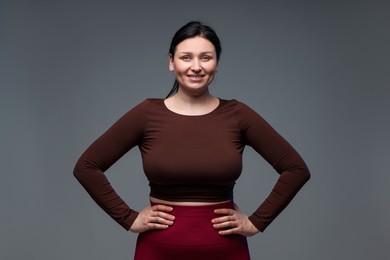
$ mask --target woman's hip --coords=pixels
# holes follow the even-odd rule
[[[223,236],[219,235],[218,230],[214,229],[210,220],[218,216],[213,211],[218,208],[234,208],[234,203],[230,201],[225,203],[197,206],[180,206],[174,205],[171,214],[175,216],[174,224],[168,228],[163,230],[150,230],[139,234],[137,242],[135,259],[175,259],[179,257],[183,259],[197,259],[202,258],[202,260],[211,259],[250,259],[246,237],[239,235],[231,235]]]

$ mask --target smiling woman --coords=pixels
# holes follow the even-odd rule
[[[167,98],[165,101],[166,106],[171,110],[181,114],[194,115],[205,114],[215,109],[219,103],[218,99],[210,95],[208,87],[213,80],[216,72],[218,64],[216,52],[214,45],[208,40],[202,37],[199,36],[187,39],[178,44],[174,56],[170,53],[169,58],[169,69],[175,73],[177,83],[179,87],[175,95]],[[199,104],[203,102],[203,106]]]
[[[175,57],[176,59],[176,53],[178,50],[179,45],[187,40],[197,38],[202,38],[206,43],[208,50],[203,49],[213,55],[214,61],[218,64],[222,50],[221,44],[219,39],[217,35],[213,29],[206,25],[202,24],[199,22],[190,22],[184,26],[177,31],[172,39],[171,44],[169,50],[170,66],[170,70],[173,71],[172,62]],[[179,84],[177,79],[176,79],[173,87],[169,93],[167,97],[171,96],[177,92],[179,88]],[[188,49],[190,55],[196,49]],[[191,57],[189,56],[184,59],[191,59]],[[202,58],[206,59],[206,56]],[[185,53],[182,54],[185,56]]]
[[[182,91],[186,91],[188,95],[204,95],[213,79],[217,70],[218,63],[216,57],[216,52],[212,43],[205,38],[197,36],[197,37],[186,39],[177,46],[175,56],[170,55],[170,62],[169,66],[170,70],[175,72],[176,78],[180,87],[178,90],[178,94]]]
[[[139,234],[136,247],[135,259],[152,259],[156,260],[175,259],[210,259],[241,260],[250,259],[247,238],[263,231],[288,204],[299,190],[309,178],[310,174],[303,160],[290,144],[273,129],[260,115],[244,104],[236,100],[226,100],[210,95],[209,86],[215,77],[221,52],[221,45],[214,30],[198,22],[190,22],[178,30],[171,43],[169,54],[169,69],[175,73],[176,80],[172,89],[166,99],[148,99],[131,109],[89,147],[80,158],[75,167],[74,173],[76,177],[97,203],[125,229]],[[245,215],[234,202],[233,188],[242,171],[242,156],[245,145],[253,147],[280,175],[271,193],[250,216]],[[111,186],[104,172],[121,157],[136,145],[140,148],[145,174],[149,180],[150,192],[150,205],[138,212],[130,208],[119,196]]]

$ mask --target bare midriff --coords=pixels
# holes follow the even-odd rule
[[[154,203],[170,205],[174,205],[191,206],[195,206],[210,205],[224,203],[229,201],[231,200],[227,200],[218,202],[201,202],[179,201],[181,202],[175,201],[171,201],[154,198],[155,197],[150,196],[150,201]]]

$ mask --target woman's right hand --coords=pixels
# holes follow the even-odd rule
[[[135,233],[140,233],[152,229],[166,229],[173,224],[174,216],[167,212],[172,212],[173,208],[168,206],[157,204],[159,205],[149,206],[147,207],[140,212],[134,222],[130,228],[130,232],[131,231]]]

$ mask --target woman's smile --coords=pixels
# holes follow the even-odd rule
[[[189,77],[191,81],[196,82],[201,82],[203,80],[204,76],[205,75],[188,75],[188,77]]]
[[[186,39],[176,46],[176,52],[174,56],[170,56],[170,62],[169,67],[172,72],[173,70],[181,90],[197,93],[201,93],[208,91],[208,87],[214,78],[217,68],[217,63],[215,47],[210,41],[202,37],[197,36],[192,38]]]

